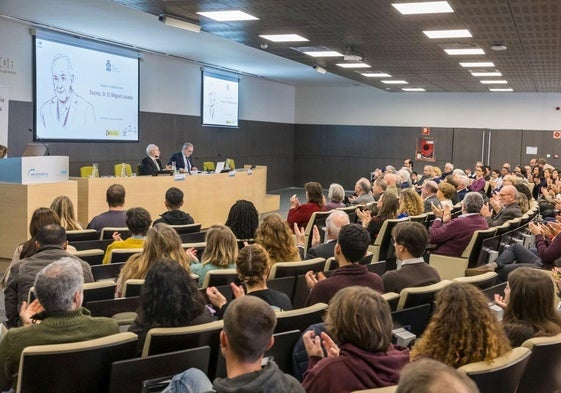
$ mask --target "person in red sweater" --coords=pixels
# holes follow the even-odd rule
[[[400,371],[409,361],[409,352],[407,348],[395,347],[391,344],[392,319],[389,305],[378,292],[368,287],[352,286],[340,290],[330,302],[325,320],[327,332],[317,337],[312,330],[303,334],[303,341],[309,357],[308,368],[302,384],[307,393],[342,393],[396,385],[399,379]]]
[[[324,210],[324,201],[323,190],[321,184],[316,182],[309,182],[305,184],[306,196],[307,201],[305,204],[301,204],[295,193],[290,199],[291,207],[288,213],[287,221],[291,229],[292,229],[295,223],[300,227],[306,227],[310,218],[314,212]]]

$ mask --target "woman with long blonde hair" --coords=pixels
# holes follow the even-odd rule
[[[264,218],[256,233],[256,242],[265,248],[269,255],[271,263],[297,261],[301,260],[298,250],[295,245],[292,233],[286,221],[279,214],[270,214]]]
[[[57,196],[52,202],[50,208],[58,214],[61,224],[61,226],[67,230],[82,230],[83,228],[79,222],[76,219],[74,207],[71,199],[66,196]]]
[[[201,258],[201,262],[191,264],[191,272],[199,276],[199,286],[203,286],[204,278],[209,271],[217,269],[236,269],[236,261],[238,254],[238,249],[237,240],[231,229],[224,225],[212,225],[206,233],[206,246]]]
[[[487,299],[483,293],[473,285],[464,283],[452,283],[437,294],[436,309],[424,333],[416,343],[411,352],[411,359],[426,357],[442,362],[452,367],[457,368],[469,363],[481,361],[489,362],[509,351],[511,347],[504,330],[489,309]]]
[[[142,252],[131,256],[124,265],[117,281],[117,298],[121,295],[125,281],[129,279],[144,279],[152,266],[156,261],[164,258],[168,258],[176,261],[190,273],[190,262],[195,259],[191,252],[187,252],[182,248],[181,239],[175,229],[166,224],[159,223],[148,230],[144,243]]]

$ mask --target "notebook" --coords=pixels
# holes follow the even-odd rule
[[[215,173],[220,173],[224,170],[225,164],[225,162],[217,162],[216,164]]]

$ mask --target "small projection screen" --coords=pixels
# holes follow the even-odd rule
[[[34,40],[34,139],[42,141],[92,141],[135,142],[139,141],[139,55],[137,51],[51,32],[37,31]]]
[[[234,127],[238,127],[238,100],[239,78],[231,76],[227,76],[211,72],[205,70],[202,73],[202,101],[201,110],[202,126]]]

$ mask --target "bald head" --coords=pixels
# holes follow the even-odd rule
[[[328,239],[333,240],[337,240],[340,230],[343,226],[348,225],[350,222],[348,214],[343,211],[339,210],[335,210],[326,218],[327,235]]]
[[[501,188],[499,195],[504,205],[509,205],[513,203],[516,203],[516,199],[518,191],[517,190],[514,186],[510,185],[506,185]]]

